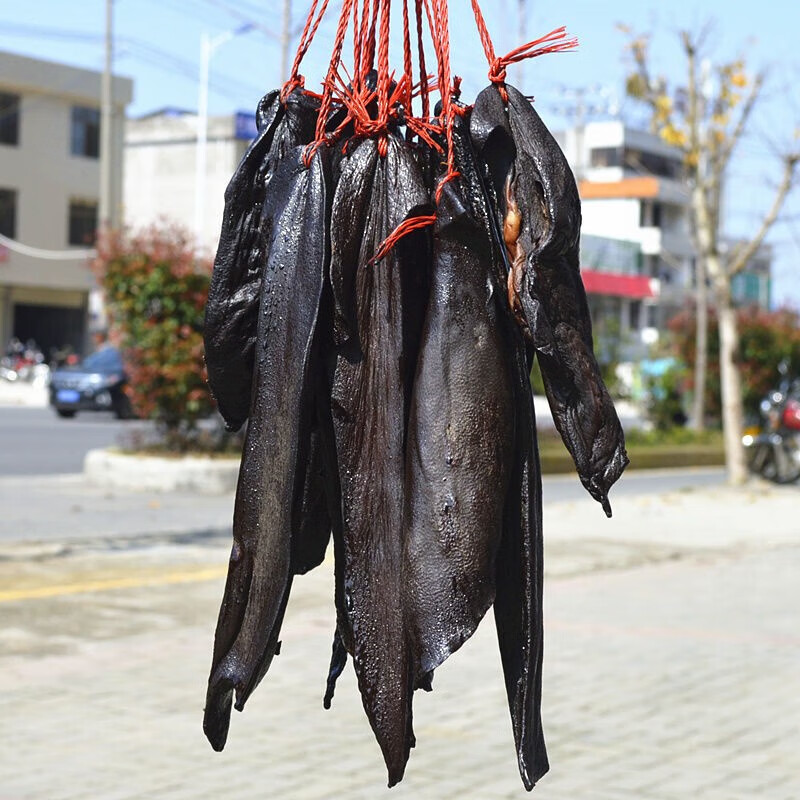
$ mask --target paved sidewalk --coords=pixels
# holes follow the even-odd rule
[[[39,377],[34,381],[21,380],[9,381],[0,378],[0,407],[9,406],[44,407],[48,405],[49,400],[47,379]]]
[[[434,692],[415,699],[417,744],[403,783],[388,794],[380,755],[357,697],[352,669],[347,666],[330,713],[320,708],[333,624],[331,563],[297,580],[283,631],[284,650],[242,714],[235,714],[226,752],[215,755],[203,738],[200,724],[213,629],[224,579],[227,541],[178,545],[152,538],[147,547],[99,542],[58,556],[17,557],[9,544],[0,559],[0,738],[6,744],[0,756],[0,800],[239,798],[509,798],[526,796],[518,779],[492,621],[488,617],[472,639],[437,672]],[[532,795],[546,800],[621,799],[786,800],[800,798],[800,771],[795,750],[800,734],[800,640],[796,583],[800,564],[800,523],[797,488],[778,490],[757,485],[746,490],[719,489],[618,499],[610,522],[590,500],[545,505],[548,562],[544,715],[552,769]]]

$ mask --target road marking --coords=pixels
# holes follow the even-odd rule
[[[14,602],[24,600],[49,598],[69,595],[154,586],[200,582],[216,580],[226,576],[227,566],[185,571],[168,573],[158,576],[141,576],[37,587],[15,590],[0,591],[0,603]]]

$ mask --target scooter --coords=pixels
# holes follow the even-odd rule
[[[745,433],[742,440],[745,447],[751,472],[777,484],[787,484],[800,480],[800,379],[790,380],[788,376],[788,362],[782,361],[778,367],[781,377],[779,386],[765,397],[760,404],[762,423],[761,427]]]

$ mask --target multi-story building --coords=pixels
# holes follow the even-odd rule
[[[689,190],[682,178],[681,154],[653,134],[629,128],[619,121],[601,121],[570,130],[558,137],[576,175],[582,199],[583,235],[589,242],[583,253],[584,278],[599,328],[605,319],[614,319],[620,331],[632,344],[654,342],[668,319],[684,305],[692,285],[693,245],[688,215]],[[621,240],[628,257],[621,263],[609,262],[604,252],[619,250],[622,245],[601,244],[610,240]],[[620,282],[619,274],[627,275],[627,280]]]
[[[206,252],[213,253],[218,241],[224,205],[224,191],[245,150],[257,132],[253,113],[244,113],[208,118],[205,165],[198,183],[198,114],[177,109],[163,109],[145,116],[127,121],[125,139],[125,166],[124,211],[126,225],[135,229],[161,222],[171,222],[197,234],[198,242]]]
[[[733,277],[731,288],[734,303],[738,306],[757,306],[764,309],[771,307],[772,269],[773,250],[770,244],[762,244],[743,270]],[[737,244],[745,244],[736,240],[726,239],[722,242],[723,257],[727,257]]]
[[[99,168],[101,73],[0,51],[0,234],[8,240],[0,249],[0,345],[4,346],[11,336],[36,340],[46,353],[51,348],[67,345],[82,351],[87,344],[89,295],[95,284],[86,259],[70,257],[68,250],[83,250],[92,244],[97,224],[100,173]],[[111,222],[118,222],[121,202],[123,126],[125,108],[132,98],[132,80],[115,76],[112,86],[113,101]]]
[[[667,321],[689,303],[693,292],[695,255],[689,213],[689,188],[683,177],[682,154],[651,133],[629,128],[619,121],[592,122],[556,135],[576,175],[582,200],[582,273],[597,330],[622,337],[632,353],[657,340]],[[762,247],[743,273],[734,280],[733,291],[737,302],[769,307],[771,248]]]

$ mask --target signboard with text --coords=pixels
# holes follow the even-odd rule
[[[236,139],[240,140],[251,141],[257,136],[257,128],[254,113],[240,112],[235,113],[235,124],[234,135]]]

